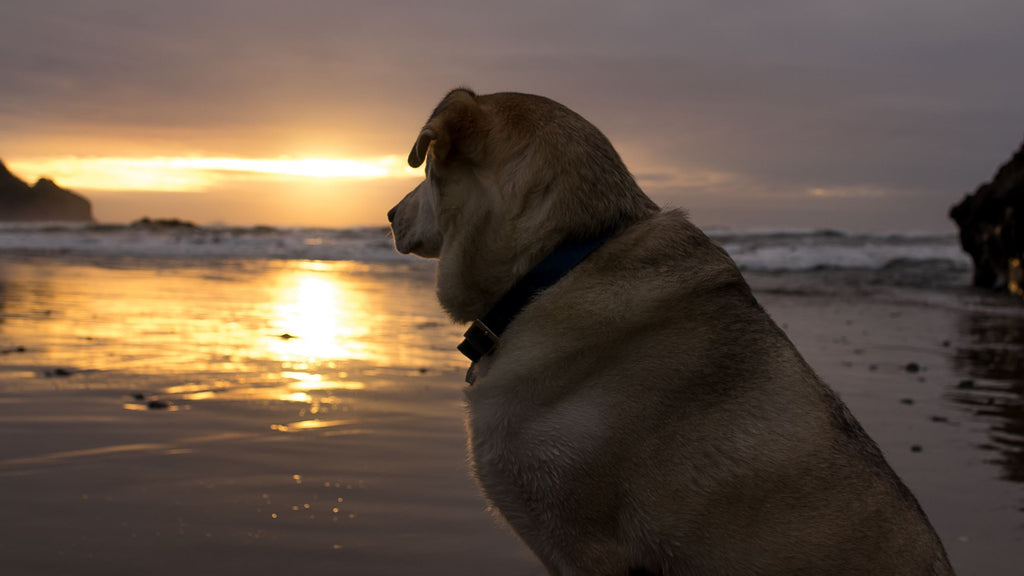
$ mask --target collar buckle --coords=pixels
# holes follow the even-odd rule
[[[464,333],[464,340],[458,346],[458,350],[474,362],[478,361],[484,356],[488,354],[497,344],[499,340],[499,335],[491,329],[480,319],[476,319],[468,330]]]
[[[499,336],[484,323],[482,319],[477,319],[473,322],[471,327],[478,330],[483,333],[483,335],[490,339],[493,345],[497,344],[499,340]]]

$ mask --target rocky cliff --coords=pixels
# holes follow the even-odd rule
[[[980,186],[950,210],[950,216],[959,225],[961,245],[970,254],[974,262],[974,285],[983,287],[1002,289],[1024,296],[1024,273],[1020,264],[1024,258],[1024,143],[1010,160],[999,169],[991,181]]]
[[[47,178],[39,179],[34,185],[30,186],[12,174],[0,160],[0,221],[93,221],[90,202],[83,197],[60,187]]]

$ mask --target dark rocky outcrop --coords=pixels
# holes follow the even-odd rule
[[[43,178],[31,186],[15,176],[0,162],[0,221],[93,221],[91,203],[83,197],[60,187],[51,180]]]
[[[969,194],[958,204],[951,208],[950,216],[959,226],[961,243],[964,250],[970,254],[974,262],[974,282],[976,286],[1006,290],[1024,296],[1024,274],[1020,264],[1024,256],[1024,143],[1012,159],[1001,167],[991,181],[980,186],[973,194]]]
[[[199,229],[197,225],[191,222],[175,218],[167,219],[151,219],[148,217],[144,217],[134,221],[130,225],[131,228],[136,228],[156,230],[177,229]]]

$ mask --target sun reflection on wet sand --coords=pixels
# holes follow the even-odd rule
[[[381,263],[101,259],[96,261],[0,256],[0,429],[18,441],[0,443],[0,503],[11,530],[0,531],[5,570],[12,573],[71,573],[103,556],[114,573],[147,573],[156,557],[167,571],[188,573],[200,562],[206,571],[229,572],[243,549],[259,574],[290,573],[296,557],[309,558],[312,575],[347,566],[352,573],[395,572],[427,559],[453,573],[475,573],[497,561],[523,574],[537,563],[479,510],[483,505],[466,469],[460,389],[465,360],[452,348],[462,333],[436,307],[431,267],[416,263]],[[454,564],[445,541],[488,552]],[[179,555],[181,549],[196,550],[198,555]]]
[[[20,280],[5,287],[4,339],[27,349],[29,353],[6,356],[0,386],[72,389],[97,373],[135,375],[130,383],[111,378],[89,385],[146,389],[195,402],[214,399],[311,401],[311,393],[319,397],[355,393],[371,386],[369,377],[389,373],[412,374],[430,368],[461,366],[461,360],[448,345],[458,338],[457,328],[448,324],[429,297],[430,273],[388,274],[387,266],[345,262],[279,261],[267,262],[226,261],[209,266],[101,268],[43,261],[29,265],[6,263],[7,276]],[[74,375],[66,378],[36,378],[59,367]]]
[[[355,420],[324,420],[312,419],[271,426],[272,430],[284,432],[294,432],[298,431],[338,427],[352,424],[356,422]]]
[[[269,352],[282,361],[368,360],[381,361],[380,353],[364,338],[374,330],[374,310],[365,293],[361,292],[343,277],[332,276],[329,270],[317,270],[314,263],[301,263],[299,270],[290,270],[278,277],[278,298],[274,305],[273,330],[279,334],[278,338],[269,341]]]
[[[321,374],[312,374],[304,372],[284,372],[280,374],[282,378],[296,380],[288,386],[294,389],[301,390],[361,390],[366,388],[366,383],[355,381],[326,381]],[[345,372],[340,374],[345,377]]]
[[[387,434],[418,421],[460,417],[458,402],[413,402],[423,391],[408,394],[410,385],[462,365],[462,358],[448,345],[459,337],[458,328],[449,324],[433,302],[430,271],[390,264],[296,261],[232,261],[144,268],[125,266],[98,267],[43,259],[29,264],[0,260],[0,277],[19,279],[5,284],[0,319],[0,344],[25,351],[5,355],[0,368],[0,393],[27,394],[29,406],[52,394],[108,394],[122,413],[143,416],[152,411],[170,413],[162,422],[216,410],[237,421],[241,413],[256,421],[242,421],[250,434],[341,436]],[[111,432],[129,423],[109,421]],[[34,415],[31,421],[43,425],[48,416]],[[460,378],[445,378],[457,389]],[[38,455],[26,450],[27,463]],[[398,416],[415,410],[417,417]],[[71,422],[65,414],[57,421]]]

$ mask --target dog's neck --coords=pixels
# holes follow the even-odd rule
[[[480,359],[491,353],[498,343],[502,334],[518,315],[538,294],[556,283],[611,237],[613,231],[608,231],[595,238],[584,241],[567,241],[562,243],[518,280],[497,302],[487,313],[476,319],[464,335],[464,339],[458,346],[458,350],[473,362],[465,378],[471,385],[475,379],[475,366]]]

